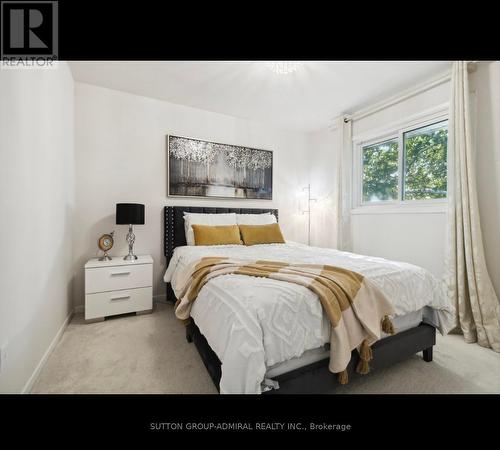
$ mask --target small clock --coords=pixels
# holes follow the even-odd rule
[[[99,238],[98,242],[98,246],[100,250],[104,251],[104,255],[100,258],[99,257],[99,261],[108,261],[113,259],[106,253],[113,247],[114,243],[114,238],[113,240],[114,231],[112,231],[112,232],[108,234],[104,234]]]

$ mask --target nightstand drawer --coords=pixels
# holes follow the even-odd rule
[[[87,294],[85,302],[85,320],[120,314],[148,310],[152,309],[152,286],[145,288],[141,288],[125,290]]]
[[[152,286],[152,264],[141,264],[137,265],[129,264],[130,265],[112,266],[108,267],[90,268],[85,270],[85,293],[87,294],[118,290],[144,287],[148,287]]]

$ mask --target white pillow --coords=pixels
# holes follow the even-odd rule
[[[191,225],[195,224],[200,225],[208,225],[212,226],[221,225],[237,225],[235,213],[191,213],[185,212],[184,217],[185,233],[187,245],[195,245],[194,233]]]
[[[236,220],[238,225],[265,225],[270,224],[277,223],[276,216],[270,213],[263,213],[261,214],[236,214]]]

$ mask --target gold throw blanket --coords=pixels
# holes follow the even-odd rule
[[[380,290],[361,274],[336,266],[309,264],[291,264],[284,262],[259,260],[253,261],[222,257],[206,257],[197,261],[186,271],[179,298],[175,306],[175,315],[182,320],[189,320],[191,307],[202,287],[211,279],[221,275],[234,274],[268,278],[305,286],[317,295],[331,324],[329,370],[334,373],[338,373],[340,383],[345,384],[348,380],[346,368],[351,358],[351,353],[354,348],[358,349],[360,356],[357,372],[362,374],[369,373],[369,362],[372,358],[371,345],[381,337],[381,331],[392,334],[394,330],[388,316],[395,314],[390,302]]]

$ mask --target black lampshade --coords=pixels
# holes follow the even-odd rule
[[[143,204],[129,203],[117,203],[116,206],[116,224],[122,225],[137,224],[145,224],[145,207]]]

